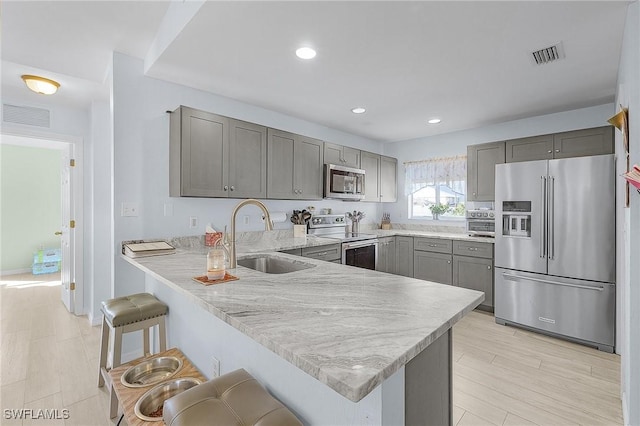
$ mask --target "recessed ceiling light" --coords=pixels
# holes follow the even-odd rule
[[[308,47],[302,47],[296,50],[296,54],[299,58],[304,59],[311,59],[315,57],[317,52],[313,49]]]
[[[363,107],[354,107],[356,108],[352,108],[351,111],[356,114],[361,114],[365,112],[367,110]]]
[[[433,118],[427,121],[429,122],[427,123],[432,124],[437,124],[441,122],[441,119],[437,118]]]
[[[21,77],[29,89],[39,94],[51,95],[55,93],[61,85],[57,82],[43,77],[31,75],[22,75]]]

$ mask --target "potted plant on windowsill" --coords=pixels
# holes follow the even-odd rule
[[[439,216],[448,212],[450,209],[449,205],[445,204],[436,203],[429,206],[430,211],[432,212],[433,218],[435,220],[439,220]]]

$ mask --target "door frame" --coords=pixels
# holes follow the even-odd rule
[[[4,125],[0,132],[1,139],[0,144],[7,144],[42,148],[64,150],[68,149],[70,144],[75,159],[73,192],[72,197],[74,205],[72,209],[74,213],[76,223],[74,243],[74,256],[73,263],[76,271],[72,274],[75,278],[75,289],[72,293],[73,315],[84,315],[86,309],[84,301],[83,247],[84,235],[84,207],[83,190],[84,186],[83,171],[83,138],[78,136],[66,135],[29,129],[7,129]]]

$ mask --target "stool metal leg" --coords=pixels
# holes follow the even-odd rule
[[[99,370],[98,387],[102,387],[105,383],[103,375],[104,374],[103,369],[106,371],[108,351],[109,335],[110,328],[105,318],[103,317],[102,325],[101,330],[101,344],[99,366]]]
[[[165,320],[165,316],[164,315],[159,318],[158,326],[159,332],[159,352],[163,352],[167,350],[166,326]]]
[[[144,328],[143,331],[143,356],[146,357],[150,355],[151,355],[150,346],[150,337],[149,328]]]

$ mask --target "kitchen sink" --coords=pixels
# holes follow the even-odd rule
[[[317,266],[312,264],[303,262],[297,260],[266,256],[258,256],[254,257],[250,257],[241,259],[237,261],[238,265],[261,272],[269,274],[283,274],[307,269]]]

